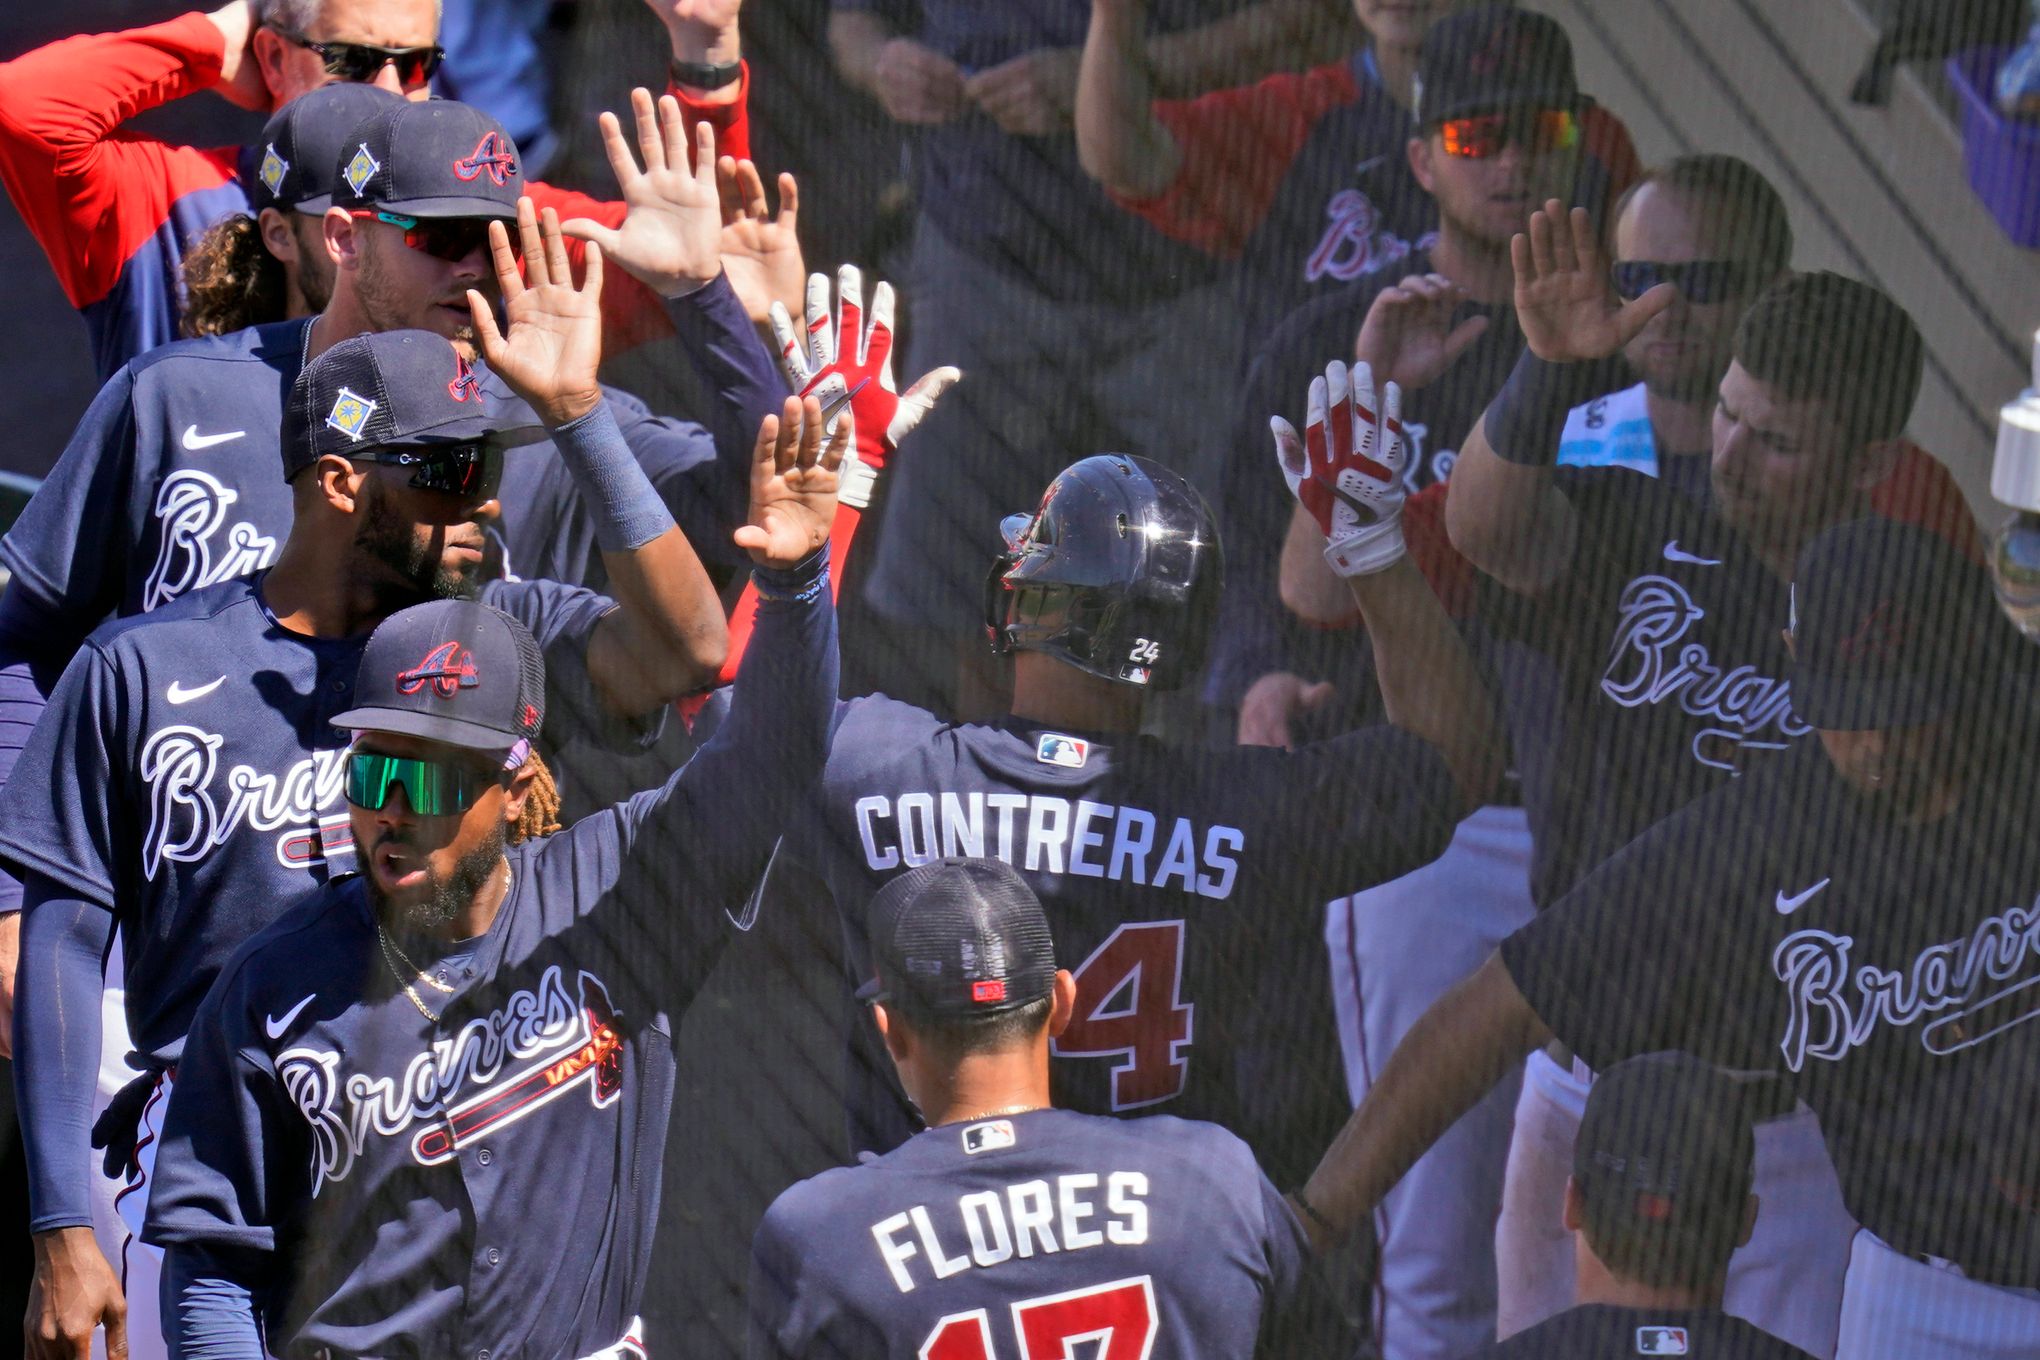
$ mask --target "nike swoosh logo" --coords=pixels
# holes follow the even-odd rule
[[[1667,542],[1663,549],[1663,556],[1668,561],[1710,566],[1722,564],[1720,559],[1710,559],[1681,550],[1677,540]]]
[[[186,689],[180,682],[173,682],[167,690],[166,697],[171,705],[182,705],[203,697],[211,693],[221,685],[226,677],[223,675],[214,681],[204,685]]]
[[[265,1027],[268,1037],[273,1041],[281,1038],[300,1014],[316,997],[316,993],[308,995],[293,1007],[279,1020],[273,1016],[265,1017]]]
[[[1824,878],[1817,883],[1797,894],[1788,896],[1782,889],[1776,893],[1775,907],[1780,915],[1789,916],[1829,885],[1831,878]]]
[[[237,431],[208,435],[200,435],[195,423],[187,426],[181,437],[182,447],[189,451],[201,451],[245,436],[245,431]]]

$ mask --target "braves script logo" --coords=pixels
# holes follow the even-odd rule
[[[394,679],[399,694],[411,695],[430,685],[433,693],[442,698],[452,698],[460,688],[478,687],[478,674],[471,654],[456,641],[447,641],[433,648],[416,667],[400,672]]]
[[[577,1087],[586,1086],[591,1107],[601,1109],[616,1103],[621,1090],[623,1038],[604,983],[584,970],[578,974],[578,1000],[568,992],[560,967],[548,967],[535,990],[516,991],[499,1009],[472,1020],[410,1060],[400,1078],[342,1071],[338,1052],[294,1047],[277,1058],[279,1080],[311,1128],[313,1192],[346,1178],[367,1148],[370,1135],[397,1139],[419,1124],[427,1125],[411,1139],[410,1155],[423,1166],[442,1163],[483,1135],[513,1123]],[[527,1064],[505,1077],[510,1063]]]
[[[457,402],[466,402],[472,397],[479,401],[479,379],[470,361],[456,354],[456,372],[454,378],[448,384],[449,395]]]
[[[516,171],[516,165],[506,141],[494,130],[483,135],[470,156],[453,161],[452,168],[456,176],[464,182],[473,181],[485,171],[497,186],[504,186]]]
[[[1707,728],[1694,738],[1694,758],[1717,768],[1735,768],[1706,753],[1712,739],[1725,738],[1736,746],[1779,747],[1785,742],[1759,739],[1768,728],[1785,741],[1807,735],[1812,729],[1791,716],[1789,681],[1762,675],[1753,666],[1741,665],[1725,670],[1714,662],[1704,644],[1685,637],[1706,612],[1677,582],[1654,574],[1633,579],[1625,588],[1618,605],[1619,617],[1600,689],[1617,704],[1629,708],[1675,701],[1684,713],[1722,725]]]
[[[1788,989],[1789,1015],[1781,1049],[1789,1068],[1800,1072],[1808,1056],[1836,1062],[1869,1040],[1880,1023],[1903,1029],[1928,1016],[1939,1016],[1923,1027],[1919,1042],[1931,1054],[1942,1057],[1976,1045],[2040,1016],[2040,901],[1984,919],[1966,938],[1928,946],[1900,970],[1854,961],[1855,939],[1812,929],[1792,933],[1778,944],[1772,956],[1773,972]]]
[[[238,494],[205,473],[186,470],[171,474],[160,486],[153,511],[159,525],[160,537],[156,558],[145,580],[141,608],[146,613],[190,591],[265,569],[275,559],[276,541],[245,521],[235,523],[220,536],[229,507],[239,499]]]
[[[1311,283],[1326,278],[1345,281],[1382,269],[1410,254],[1411,244],[1381,229],[1379,212],[1364,191],[1348,188],[1334,195],[1324,210],[1331,223],[1306,261],[1305,276]]]
[[[237,763],[227,771],[219,798],[213,788],[224,738],[189,725],[172,725],[151,733],[141,752],[138,770],[148,789],[149,823],[143,847],[144,878],[153,881],[163,862],[196,863],[228,841],[244,823],[255,832],[288,828],[277,844],[278,859],[287,866],[301,865],[352,850],[345,813],[322,817],[321,810],[338,804],[343,790],[345,748],[314,752],[293,764],[280,776]]]

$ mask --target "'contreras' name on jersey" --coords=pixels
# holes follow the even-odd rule
[[[1025,870],[1123,881],[1158,888],[1176,886],[1183,892],[1215,900],[1225,900],[1233,891],[1246,838],[1239,828],[1216,824],[1200,829],[1186,817],[1163,819],[1141,808],[1019,792],[951,792],[864,796],[855,802],[855,815],[868,869],[881,872],[955,856],[991,856]]]
[[[918,1205],[871,1225],[871,1235],[900,1292],[913,1292],[915,1268],[928,1272],[931,1280],[943,1280],[968,1269],[994,1267],[1011,1260],[1109,1245],[1138,1246],[1148,1241],[1148,1176],[1135,1170],[1105,1173],[1070,1173],[960,1196],[939,1229],[928,1205]]]

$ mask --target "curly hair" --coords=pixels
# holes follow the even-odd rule
[[[511,844],[519,844],[555,833],[561,829],[559,818],[561,801],[552,772],[534,749],[527,757],[527,764],[533,768],[534,774],[520,818],[510,832],[508,839]]]
[[[181,328],[186,337],[219,335],[284,318],[287,308],[287,284],[284,265],[267,250],[256,218],[239,213],[220,222],[206,232],[187,252],[180,267],[187,300]]]

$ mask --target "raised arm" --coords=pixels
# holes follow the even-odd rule
[[[1378,403],[1369,365],[1333,363],[1311,384],[1306,435],[1302,437],[1279,415],[1271,419],[1279,463],[1292,491],[1325,536],[1324,560],[1344,579],[1372,637],[1377,677],[1389,721],[1435,746],[1450,770],[1467,811],[1486,802],[1501,771],[1502,739],[1495,702],[1458,633],[1420,571],[1408,558],[1402,532],[1403,469],[1407,456],[1400,420],[1400,389],[1389,382]]]
[[[1079,72],[1075,119],[1079,159],[1087,174],[1113,193],[1141,199],[1160,194],[1177,176],[1183,159],[1176,139],[1154,113],[1155,85],[1145,30],[1147,14],[1146,0],[1094,0]]]
[[[502,224],[491,224],[490,239],[509,329],[499,332],[494,314],[477,291],[468,295],[483,356],[552,431],[556,445],[592,515],[617,610],[603,619],[589,645],[588,672],[612,712],[639,715],[697,688],[715,675],[728,639],[718,598],[695,553],[627,446],[595,378],[600,356],[599,296],[603,269],[601,248],[590,245],[583,284],[573,285],[558,221],[548,209],[542,226],[527,198],[518,204],[524,275]]]
[[[1515,310],[1527,344],[1510,377],[1461,446],[1447,492],[1446,523],[1453,545],[1479,568],[1513,591],[1532,596],[1552,587],[1570,568],[1576,552],[1578,521],[1572,505],[1552,479],[1567,412],[1622,382],[1618,357],[1623,346],[1676,297],[1675,287],[1665,283],[1625,304],[1615,294],[1599,239],[1587,211],[1552,200],[1532,216],[1528,232],[1511,239]]]

